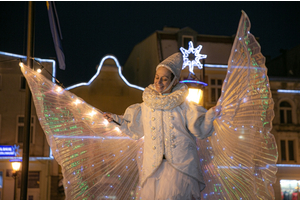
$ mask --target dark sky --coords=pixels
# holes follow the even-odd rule
[[[230,36],[236,33],[242,9],[246,12],[250,19],[252,27],[250,32],[259,38],[264,56],[269,55],[273,58],[280,55],[280,49],[290,49],[300,44],[300,2],[261,2],[257,1],[243,2],[152,2],[78,2],[64,2],[58,1],[56,5],[63,37],[63,45],[66,62],[66,71],[58,70],[57,78],[67,86],[83,81],[87,81],[94,75],[96,66],[104,55],[112,54],[117,57],[121,65],[124,65],[133,47],[157,30],[162,30],[164,26],[171,26],[180,28],[189,27],[201,34]],[[0,1],[0,51],[26,55],[26,33],[28,2],[4,2]],[[35,56],[42,58],[56,57],[45,2],[36,2],[35,25]]]

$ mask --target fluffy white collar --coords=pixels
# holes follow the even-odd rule
[[[152,84],[145,88],[144,92],[143,93],[143,100],[146,105],[151,108],[156,109],[162,109],[167,110],[172,109],[178,106],[185,101],[186,98],[188,94],[188,89],[186,85],[184,84],[178,83],[173,89],[171,93],[167,95],[162,95],[157,92],[155,88],[154,84]]]

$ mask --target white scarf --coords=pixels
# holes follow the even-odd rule
[[[156,109],[160,109],[167,110],[172,109],[178,106],[185,101],[186,98],[188,94],[188,89],[186,85],[184,84],[178,83],[173,89],[171,93],[167,95],[163,95],[158,93],[155,88],[154,84],[152,84],[145,88],[145,89],[143,93],[143,100],[146,105],[151,108]]]

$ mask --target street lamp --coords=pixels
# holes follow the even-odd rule
[[[14,200],[18,199],[17,198],[17,173],[20,169],[21,168],[22,160],[14,159],[12,160],[10,160],[12,166],[13,172],[12,176],[14,177],[14,183],[15,181],[14,188]]]

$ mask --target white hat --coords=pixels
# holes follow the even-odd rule
[[[173,54],[164,60],[157,66],[156,70],[161,67],[164,67],[171,71],[177,79],[178,81],[180,78],[180,76],[182,68],[183,61],[182,54],[179,52]]]

